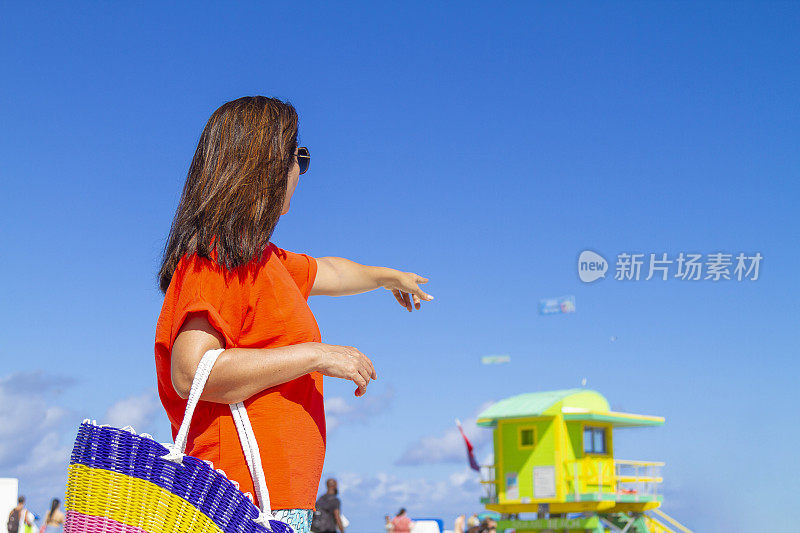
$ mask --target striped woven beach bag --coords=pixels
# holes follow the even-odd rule
[[[65,532],[151,533],[294,533],[289,525],[276,519],[272,513],[258,446],[243,403],[230,404],[231,410],[260,505],[256,507],[252,501],[252,495],[242,493],[236,482],[228,479],[223,471],[214,469],[213,464],[184,454],[191,419],[212,368],[222,350],[208,351],[200,361],[192,385],[183,420],[173,444],[159,444],[148,434],[139,435],[130,427],[116,428],[86,420],[80,426],[74,446],[68,471]]]

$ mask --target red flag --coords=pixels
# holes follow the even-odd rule
[[[473,470],[480,471],[480,467],[477,462],[474,455],[473,447],[464,432],[460,421],[456,418],[456,423],[461,434],[466,444],[467,450],[468,459],[470,466]]]

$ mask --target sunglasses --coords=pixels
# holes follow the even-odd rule
[[[298,147],[296,155],[299,166],[299,174],[304,174],[308,170],[310,163],[310,153],[307,147]]]

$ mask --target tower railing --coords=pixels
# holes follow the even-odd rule
[[[485,495],[485,503],[497,503],[498,499],[497,494],[497,485],[495,471],[495,464],[490,464],[488,465],[480,465],[480,469],[481,485],[483,486]]]
[[[656,496],[661,483],[664,481],[661,475],[661,468],[666,464],[663,462],[641,461],[627,460],[615,460],[614,462],[617,487],[616,489],[618,493],[624,493],[651,496]]]
[[[610,457],[606,458],[591,456],[564,462],[562,474],[566,485],[567,494],[572,496],[573,501],[592,499],[597,500],[602,499],[644,501],[653,500],[658,497],[660,485],[663,481],[660,470],[666,463],[650,461],[616,460]],[[498,503],[498,489],[495,465],[482,465],[480,469],[481,483],[484,489],[483,503]]]
[[[576,501],[581,499],[582,495],[592,494],[603,499],[607,496],[630,496],[637,501],[642,498],[653,499],[658,495],[659,484],[663,482],[660,472],[665,463],[649,461],[617,460],[610,458],[585,457],[580,459],[566,461],[564,471],[568,492],[572,493]]]

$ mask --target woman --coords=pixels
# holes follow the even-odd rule
[[[323,400],[323,375],[354,382],[356,397],[365,395],[369,382],[378,377],[370,359],[354,347],[324,344],[307,300],[310,295],[344,296],[384,287],[409,311],[432,299],[417,284],[429,281],[415,274],[387,268],[366,266],[338,257],[315,258],[279,248],[269,241],[280,216],[287,213],[300,175],[307,170],[310,160],[309,150],[297,146],[297,113],[289,103],[256,95],[226,103],[213,113],[199,139],[165,249],[158,282],[165,296],[156,331],[155,350],[159,395],[171,423],[174,438],[183,416],[188,393],[198,363],[207,350],[224,349],[212,371],[192,421],[185,453],[210,461],[240,485],[242,492],[255,493],[228,404],[244,401],[258,442],[273,510],[299,533],[308,532],[322,469],[326,439]]]
[[[60,499],[52,499],[50,510],[46,514],[44,520],[44,524],[40,531],[45,531],[48,533],[61,533],[65,518],[65,514],[60,509]]]
[[[393,533],[410,533],[410,532],[414,525],[414,523],[407,515],[405,508],[401,508],[395,517],[392,521],[393,529]]]

